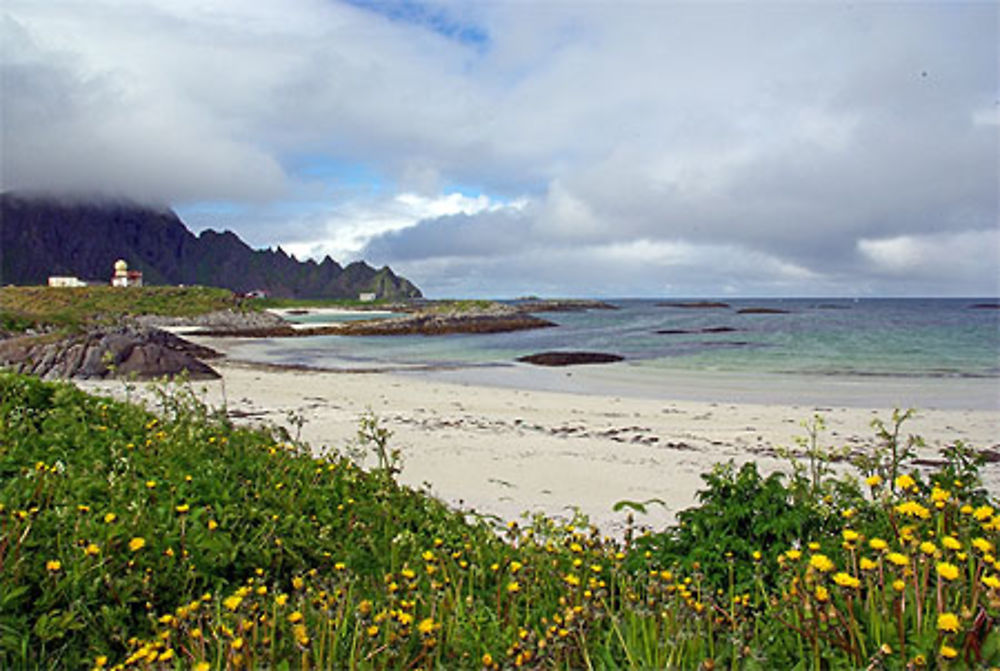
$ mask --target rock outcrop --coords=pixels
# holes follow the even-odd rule
[[[170,333],[157,329],[129,326],[92,329],[85,333],[66,336],[20,337],[0,341],[0,363],[22,373],[32,374],[47,379],[130,377],[141,380],[146,380],[185,373],[192,379],[213,379],[219,377],[218,373],[201,360],[220,356],[214,350],[196,345]]]

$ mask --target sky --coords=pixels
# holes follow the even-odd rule
[[[231,229],[256,248],[280,247],[297,257],[388,264],[433,297],[596,296],[997,296],[1000,292],[1000,163],[1000,10],[995,2],[690,2],[613,0],[351,0],[5,0],[0,9],[0,172],[3,189],[111,197],[173,207],[193,231]]]

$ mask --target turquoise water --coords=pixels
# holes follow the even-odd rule
[[[755,372],[814,375],[1000,378],[1000,310],[970,308],[993,299],[727,299],[728,309],[694,309],[662,306],[651,300],[610,300],[619,310],[540,314],[559,325],[554,328],[503,334],[439,336],[349,337],[332,336],[256,341],[239,346],[239,356],[254,360],[332,368],[468,367],[510,365],[518,356],[548,350],[589,350],[621,354],[634,366],[663,370]],[[739,309],[754,307],[784,310],[784,314],[740,314]],[[702,332],[728,328],[727,332]]]

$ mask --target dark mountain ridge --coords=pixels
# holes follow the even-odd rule
[[[132,269],[142,271],[145,284],[195,284],[223,287],[239,292],[261,290],[278,297],[325,298],[357,298],[360,293],[375,293],[379,298],[398,299],[421,297],[421,290],[386,266],[377,270],[361,261],[343,267],[328,256],[319,263],[312,260],[300,261],[279,249],[254,250],[231,231],[207,230],[195,237],[172,210],[121,201],[68,199],[5,193],[0,194],[0,284],[45,284],[50,275],[71,275],[87,280],[109,280],[115,260],[124,258]]]

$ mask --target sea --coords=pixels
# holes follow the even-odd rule
[[[381,371],[427,375],[459,382],[586,393],[612,393],[740,401],[787,402],[809,396],[828,401],[893,402],[905,393],[873,398],[872,391],[903,389],[922,405],[1000,408],[1000,310],[978,307],[997,304],[996,299],[958,298],[851,298],[720,299],[718,307],[680,307],[705,300],[601,299],[618,309],[535,313],[555,323],[557,327],[509,333],[477,335],[366,337],[320,336],[246,341],[230,348],[230,356],[251,361],[356,372]],[[545,372],[517,361],[518,357],[551,350],[607,352],[625,357],[622,363],[599,366],[582,366]],[[298,317],[316,323],[318,314]]]

